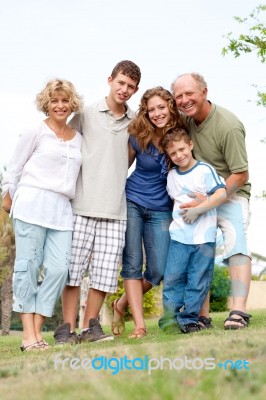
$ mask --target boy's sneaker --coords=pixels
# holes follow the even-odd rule
[[[87,342],[106,341],[115,339],[112,335],[108,335],[104,333],[100,324],[98,320],[93,318],[89,320],[89,328],[85,330],[83,330],[79,336],[81,344],[83,342]]]
[[[196,323],[190,323],[188,324],[182,325],[181,328],[182,333],[191,333],[200,331],[200,328],[198,324]]]
[[[71,332],[70,329],[70,323],[65,323],[56,328],[56,329],[53,336],[54,336],[55,340],[55,345],[59,345],[72,344],[70,345],[78,344],[79,342],[79,336],[75,333],[77,332]]]

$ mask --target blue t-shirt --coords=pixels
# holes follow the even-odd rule
[[[164,153],[160,153],[158,149],[152,144],[149,145],[147,150],[143,152],[140,147],[134,136],[130,136],[129,140],[132,147],[136,152],[136,165],[135,169],[129,177],[128,177],[126,185],[126,198],[142,206],[155,211],[172,211],[172,201],[168,195],[166,188],[167,180],[167,167]]]

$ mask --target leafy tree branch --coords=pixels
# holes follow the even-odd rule
[[[266,57],[266,21],[262,19],[265,17],[266,8],[266,4],[261,4],[254,9],[247,18],[241,18],[235,15],[234,19],[240,24],[243,24],[243,28],[247,28],[247,33],[241,33],[237,38],[233,37],[233,33],[231,32],[224,36],[229,42],[228,46],[222,48],[222,53],[224,56],[232,52],[235,58],[240,57],[242,54],[253,53],[255,52],[261,63],[265,63]],[[263,89],[265,88],[260,88],[257,93],[257,105],[260,105],[266,107],[266,93]]]

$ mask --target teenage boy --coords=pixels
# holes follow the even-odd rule
[[[100,341],[113,339],[113,336],[104,333],[98,320],[99,314],[107,293],[115,293],[117,289],[120,257],[124,246],[126,223],[126,210],[125,187],[128,170],[128,136],[127,127],[133,117],[134,113],[127,104],[132,95],[137,92],[141,76],[140,68],[131,61],[125,60],[118,63],[107,80],[110,88],[108,96],[94,104],[85,108],[83,114],[75,116],[70,122],[71,126],[83,134],[83,144],[82,151],[83,159],[81,171],[78,179],[76,196],[72,204],[74,215],[74,227],[69,281],[62,294],[62,303],[64,324],[58,327],[54,334],[56,344]],[[90,283],[84,317],[83,328],[79,337],[75,332],[78,305],[81,281],[87,271]]]
[[[192,154],[193,144],[187,133],[184,129],[178,128],[166,134],[162,143],[162,147],[170,159],[173,167],[168,173],[167,182],[167,189],[169,196],[174,200],[173,219],[169,229],[171,239],[169,249],[163,283],[163,297],[164,315],[159,321],[159,327],[166,331],[172,330],[177,324],[183,333],[190,333],[200,330],[198,315],[204,301],[209,290],[213,275],[214,265],[217,218],[215,207],[220,205],[226,197],[225,184],[223,180],[209,164],[194,159]],[[189,194],[196,192],[208,197],[198,207],[180,210],[180,205],[189,200]]]

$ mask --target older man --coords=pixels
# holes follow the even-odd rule
[[[227,199],[217,210],[218,214],[218,225],[223,234],[224,246],[224,261],[228,262],[232,287],[233,307],[224,323],[224,329],[240,329],[248,326],[251,315],[246,313],[246,305],[251,276],[251,263],[250,254],[247,243],[247,229],[250,217],[249,202],[251,185],[248,181],[249,178],[244,126],[233,113],[210,102],[207,98],[208,91],[206,81],[199,73],[187,73],[178,77],[173,84],[173,93],[178,109],[186,115],[189,132],[194,144],[194,158],[210,163],[226,181]],[[191,202],[183,205],[183,207],[194,207],[196,199]]]

